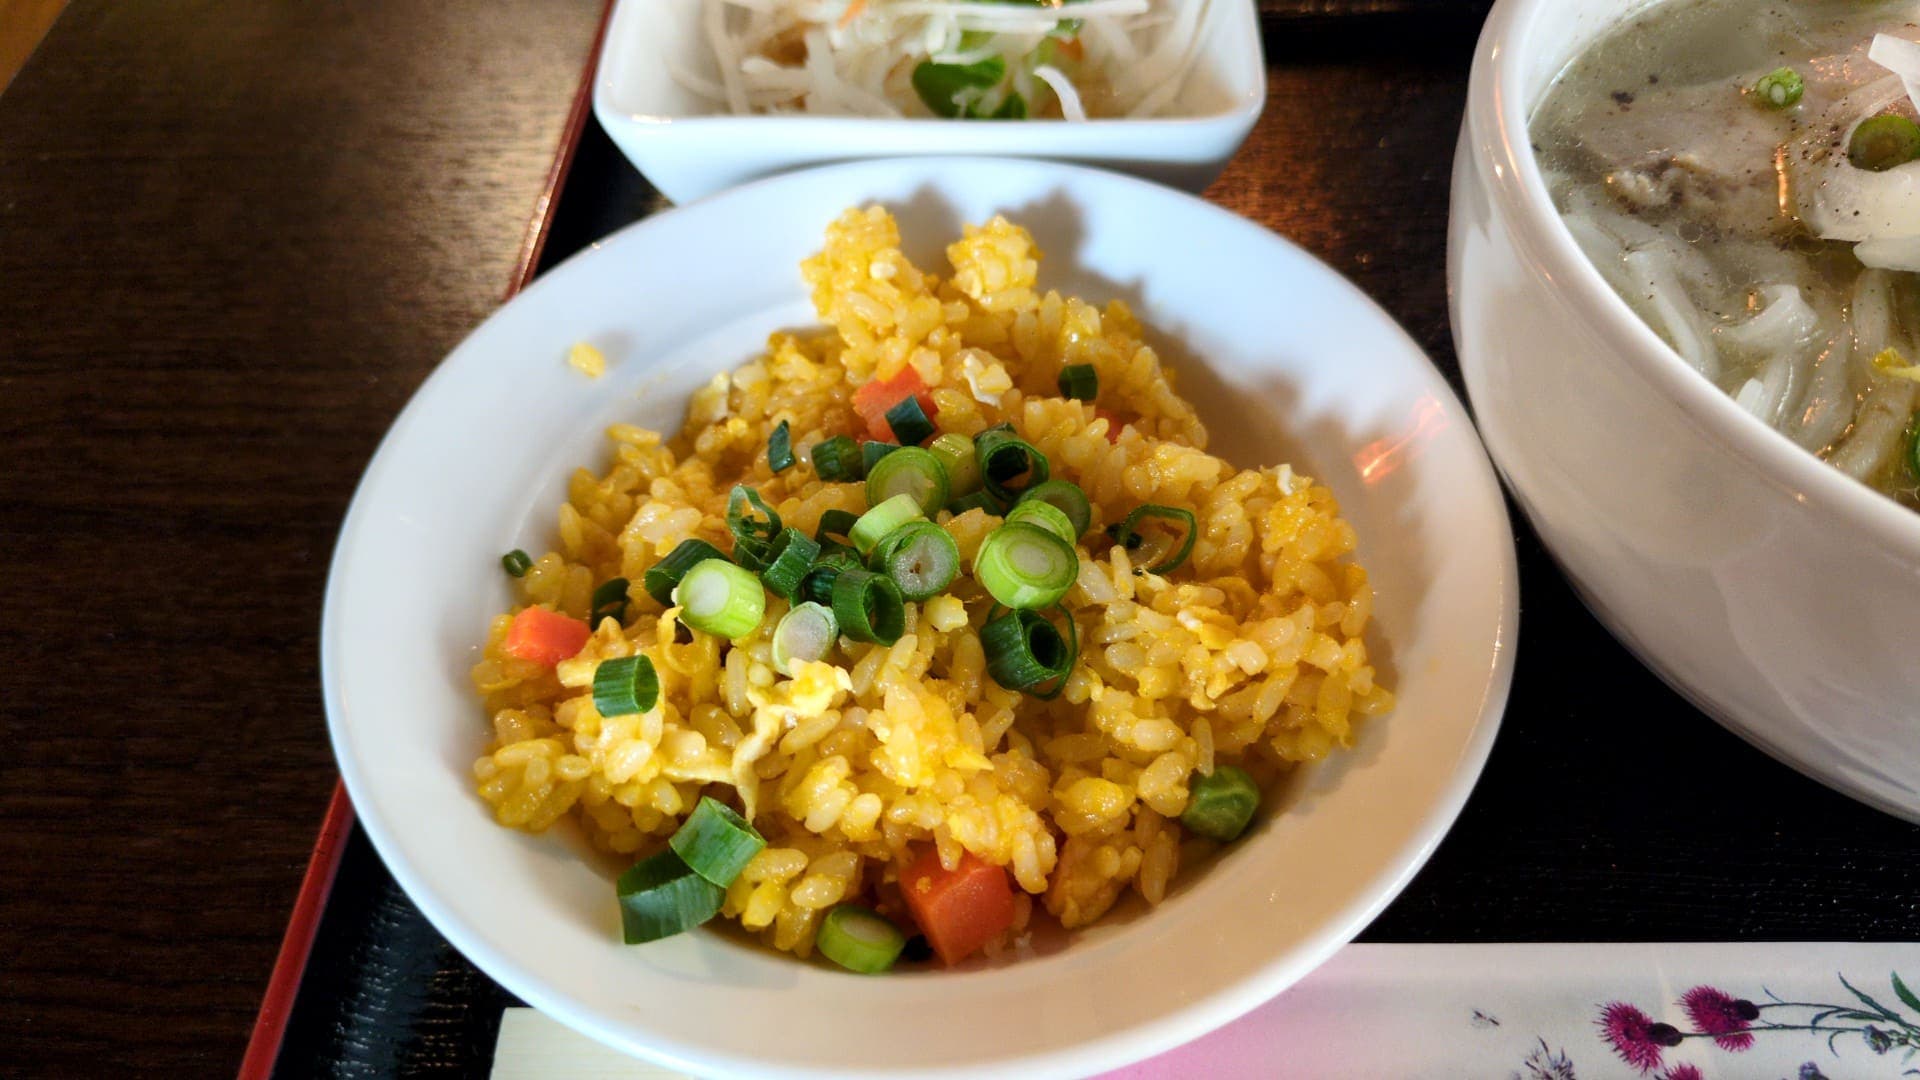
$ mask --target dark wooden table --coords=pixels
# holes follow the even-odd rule
[[[334,777],[317,686],[316,627],[330,546],[359,474],[383,431],[436,361],[496,304],[511,274],[600,11],[599,0],[305,4],[279,0],[123,5],[77,2],[0,102],[0,554],[0,1001],[0,1076],[222,1074],[238,1063]],[[1523,524],[1520,669],[1504,733],[1462,822],[1407,893],[1368,932],[1374,940],[1913,939],[1920,933],[1919,831],[1828,792],[1726,735],[1645,672],[1586,614]],[[1453,375],[1443,276],[1447,182],[1480,0],[1267,0],[1263,22],[1272,78],[1266,118],[1209,196],[1300,241],[1380,299]],[[438,939],[358,838],[351,839],[280,1059],[282,1075],[463,1075],[482,1070],[505,995]],[[548,256],[555,259],[656,207],[654,194],[591,128],[561,201]]]

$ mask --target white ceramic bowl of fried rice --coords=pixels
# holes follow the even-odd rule
[[[1411,878],[1453,821],[1485,761],[1511,679],[1517,589],[1511,533],[1492,472],[1460,404],[1417,347],[1357,290],[1288,243],[1211,205],[1140,181],[1068,166],[967,158],[840,165],[756,183],[646,220],[553,270],[476,331],[420,390],[374,457],[343,528],[327,596],[322,663],[330,726],[344,777],[370,838],[420,909],[476,964],[530,1004],[609,1044],[692,1072],[776,1075],[1090,1073],[1148,1056],[1204,1033],[1286,988],[1359,932]],[[876,202],[894,212],[914,264],[946,273],[940,250],[969,223],[1000,213],[1031,230],[1041,251],[1040,288],[1131,306],[1212,434],[1211,450],[1241,468],[1289,464],[1336,494],[1376,593],[1366,641],[1372,667],[1398,697],[1393,711],[1356,722],[1352,744],[1281,779],[1246,838],[1184,869],[1156,907],[1131,898],[1088,927],[1035,935],[992,959],[863,978],[707,929],[639,947],[621,946],[608,866],[563,835],[502,829],[475,790],[475,763],[492,735],[469,678],[491,617],[521,602],[498,567],[501,551],[557,547],[553,514],[576,467],[606,468],[605,429],[618,422],[676,432],[695,389],[764,351],[769,331],[817,323],[797,267],[843,209]],[[589,380],[564,359],[583,340],[606,356],[606,374]]]

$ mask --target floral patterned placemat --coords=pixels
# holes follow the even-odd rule
[[[1680,944],[1352,945],[1289,992],[1204,1038],[1108,1076],[1112,1080],[1174,1080],[1178,1078],[1382,1078],[1561,1080],[1650,1077],[1656,1080],[1847,1080],[1920,1076],[1920,998],[1901,972],[1920,986],[1920,943],[1690,943]],[[632,1080],[682,1076],[623,1057],[528,1009],[508,1009],[502,1021],[493,1080]]]

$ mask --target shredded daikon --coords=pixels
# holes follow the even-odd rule
[[[1021,116],[1067,120],[1164,115],[1173,111],[1199,52],[1200,28],[1212,0],[1055,0],[1045,3],[962,0],[701,0],[701,27],[717,71],[697,74],[671,65],[668,73],[685,88],[736,113],[764,112],[880,116]],[[914,72],[929,66],[940,68],[923,81]]]

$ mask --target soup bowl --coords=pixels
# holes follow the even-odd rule
[[[1644,5],[1644,0],[1500,0],[1491,13],[1477,51],[1453,180],[1448,272],[1456,346],[1483,438],[1518,501],[1594,613],[1653,670],[1698,707],[1770,754],[1838,790],[1912,821],[1920,819],[1920,669],[1907,653],[1920,627],[1920,516],[1832,468],[1753,417],[1693,370],[1630,310],[1583,255],[1551,202],[1527,129],[1533,112],[1567,63]],[[1657,740],[1622,701],[1622,720],[1637,738]]]

